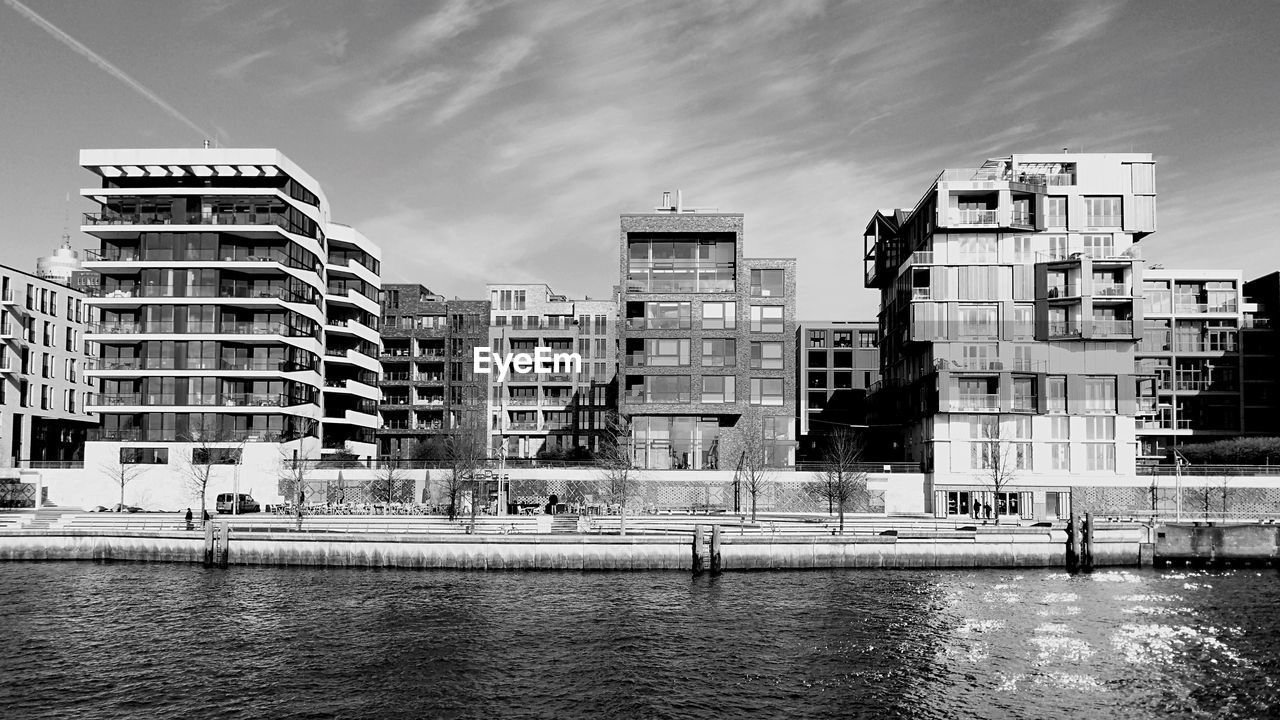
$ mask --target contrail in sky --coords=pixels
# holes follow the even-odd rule
[[[3,0],[7,4],[66,45],[87,58],[97,66],[113,76],[158,106],[171,116],[199,133],[203,139],[212,139],[218,137],[202,128],[152,91],[83,44],[72,37],[17,0]]]

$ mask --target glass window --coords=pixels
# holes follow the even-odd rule
[[[750,275],[751,296],[756,297],[782,297],[785,292],[785,272],[781,269],[752,269]]]
[[[783,379],[763,378],[750,378],[750,405],[779,406],[784,404]]]
[[[783,350],[784,346],[783,342],[751,342],[751,368],[756,369],[784,369]],[[825,351],[823,353],[825,362]]]
[[[1085,399],[1085,413],[1116,413],[1116,377],[1086,377],[1084,381]]]
[[[780,306],[764,306],[752,305],[751,309],[751,332],[760,332],[779,333],[784,332],[784,308]]]
[[[1111,443],[1085,443],[1086,459],[1086,470],[1093,471],[1115,471],[1115,445]]]
[[[735,376],[703,376],[702,403],[735,403]]]
[[[730,330],[736,328],[736,302],[705,302],[702,304],[703,310],[703,329],[710,330]]]
[[[1122,222],[1122,198],[1118,196],[1095,196],[1083,198],[1085,210],[1085,225],[1089,227],[1103,227],[1120,226]]]
[[[1062,376],[1051,376],[1046,379],[1045,406],[1045,411],[1051,413],[1065,413],[1067,410],[1066,391],[1066,378]]]
[[[702,344],[702,365],[706,367],[736,367],[736,339],[703,339]]]
[[[645,364],[649,366],[680,366],[689,365],[690,339],[656,339],[645,339]]]

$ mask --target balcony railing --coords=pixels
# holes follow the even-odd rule
[[[1271,319],[1267,317],[1252,315],[1246,315],[1243,319],[1242,327],[1250,329],[1268,329],[1272,327]]]
[[[1092,334],[1096,337],[1102,336],[1129,337],[1133,337],[1133,323],[1129,320],[1100,320],[1096,319],[1091,321]]]
[[[922,251],[914,251],[902,265],[902,269],[916,265],[929,265],[935,263],[935,253],[932,251]]]
[[[383,380],[391,382],[398,381],[408,381],[410,378],[410,372],[392,372],[383,374]]]
[[[1037,407],[1037,400],[1035,396],[1014,396],[1011,409],[1016,412],[1035,412]]]
[[[1122,215],[1086,215],[1084,222],[1085,227],[1120,227],[1122,224]]]
[[[1011,218],[1011,222],[1013,225],[1024,226],[1031,226],[1034,224],[1033,215],[1029,212],[1025,212],[1013,211]]]
[[[535,406],[539,404],[539,400],[537,397],[517,396],[513,396],[506,399],[506,404],[514,406]]]
[[[1151,414],[1156,412],[1157,398],[1153,397],[1140,396],[1136,398],[1136,408],[1138,413]]]
[[[959,398],[959,408],[962,410],[991,410],[998,409],[998,395],[994,394],[962,394]]]
[[[1092,294],[1095,296],[1129,296],[1131,293],[1127,285],[1123,283],[1094,282],[1092,285]]]
[[[994,225],[997,221],[997,211],[992,209],[987,210],[954,210],[950,215],[950,225]]]
[[[1049,322],[1048,333],[1049,337],[1063,337],[1078,336],[1080,333],[1079,323],[1074,321],[1065,321],[1061,322]]]
[[[625,397],[625,402],[637,404],[689,404],[691,396],[689,392],[662,392],[646,393],[642,390],[629,389]]]
[[[687,318],[672,319],[664,318],[643,318],[631,317],[626,319],[626,328],[630,330],[689,330],[692,326],[691,320]]]
[[[1067,223],[1067,216],[1063,215],[1054,215],[1050,214],[1044,216],[1046,227],[1055,228],[1062,227],[1066,227]]]
[[[106,213],[85,213],[83,224],[93,226],[130,225],[273,225],[296,233],[302,230],[289,221],[286,215],[275,213],[193,213],[178,214],[162,212],[144,213]]]
[[[284,407],[291,403],[285,394],[261,393],[215,393],[207,395],[190,395],[179,404],[186,406],[271,407]],[[92,395],[86,405],[111,406],[170,406],[179,405],[176,395],[171,393],[96,393]]]
[[[932,300],[932,293],[931,288],[923,287],[912,287],[912,300]]]
[[[508,424],[508,429],[518,431],[522,430],[527,431],[534,431],[539,429],[539,424],[536,422],[518,421],[520,422],[513,421]]]
[[[1062,284],[1050,285],[1047,290],[1047,299],[1072,298],[1080,297],[1080,288],[1079,284],[1073,283],[1064,283]]]

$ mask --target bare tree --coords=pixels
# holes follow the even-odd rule
[[[307,455],[281,447],[278,470],[279,492],[287,501],[294,504],[297,531],[301,532],[308,483],[317,461]]]
[[[203,428],[194,429],[183,439],[193,444],[190,456],[183,457],[179,467],[185,484],[191,495],[200,501],[202,526],[207,513],[207,491],[213,475],[214,467],[220,465],[237,465],[241,462],[244,440],[235,441],[230,434],[216,426],[207,429]]]
[[[979,482],[991,488],[996,505],[995,512],[995,524],[1000,525],[1000,495],[1007,492],[1009,488],[1016,480],[1020,466],[1025,465],[1025,444],[1011,441],[1002,437],[1001,426],[998,415],[991,415],[982,421],[981,430],[982,439],[973,441],[978,445],[977,465],[980,469]]]
[[[620,518],[619,526],[620,534],[625,535],[628,498],[632,495],[640,477],[640,469],[636,467],[632,450],[631,423],[626,417],[612,411],[607,417],[601,434],[599,450],[597,454],[597,473],[603,488],[603,494],[609,499],[610,503],[618,505]]]
[[[121,511],[125,506],[124,499],[126,486],[143,474],[148,468],[144,465],[135,463],[128,459],[127,453],[131,452],[131,448],[121,448],[119,460],[112,462],[103,463],[102,468],[105,473],[119,489],[119,502],[116,509]]]
[[[408,479],[408,474],[401,466],[401,461],[396,457],[383,460],[377,464],[374,470],[374,481],[373,496],[380,501],[385,501],[387,505],[386,512],[390,514],[390,505],[406,496],[406,491],[404,486]]]
[[[736,473],[737,481],[741,482],[750,496],[752,522],[756,522],[758,497],[772,486],[774,479],[774,470],[768,462],[768,449],[764,440],[762,429],[757,427],[745,433],[743,440],[743,449]]]
[[[843,535],[845,510],[851,505],[860,506],[868,500],[867,475],[861,468],[865,451],[865,444],[862,435],[849,428],[842,427],[823,439],[826,444],[821,461],[821,471],[815,473],[815,480],[810,486],[812,493],[828,502],[828,514],[839,513],[839,533]]]
[[[445,450],[451,474],[445,483],[445,491],[449,498],[449,515],[451,520],[456,517],[459,496],[467,489],[474,488],[471,506],[471,529],[474,533],[475,517],[482,483],[482,472],[488,460],[485,420],[485,413],[474,394],[468,393],[464,398],[464,404],[458,412],[458,426],[453,429],[446,441]]]

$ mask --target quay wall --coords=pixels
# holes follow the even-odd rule
[[[1173,561],[1198,563],[1239,562],[1273,562],[1280,558],[1280,524],[1202,525],[1198,524],[1172,524],[1157,526],[1153,559],[1158,563]]]
[[[499,570],[693,570],[695,541],[688,535],[643,536],[535,535],[486,536],[443,534],[232,532],[227,555],[228,565],[272,565]],[[925,534],[842,536],[727,536],[720,538],[720,568],[727,571],[822,568],[908,568],[1065,567],[1067,534],[1062,529],[1012,528]],[[201,532],[129,532],[78,529],[47,531],[21,530],[0,532],[0,560],[109,560],[198,563],[204,560],[205,538]],[[1095,566],[1138,565],[1142,528],[1101,528],[1095,539]],[[709,548],[704,544],[697,551],[706,558]]]

